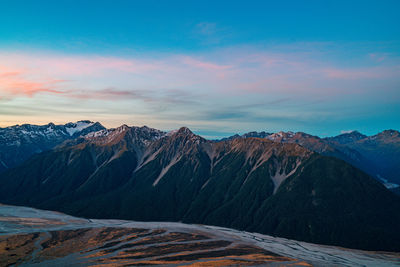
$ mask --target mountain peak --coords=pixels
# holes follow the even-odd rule
[[[85,135],[85,138],[89,139],[98,138],[103,138],[111,136],[113,138],[118,135],[130,129],[130,127],[125,124],[122,125],[116,128],[107,129],[103,129],[99,131],[88,133],[90,134]]]
[[[367,138],[367,136],[355,130],[353,131],[349,131],[333,137],[325,138],[328,140],[337,142],[340,144],[346,144],[356,142],[362,139]]]
[[[115,130],[120,132],[128,130],[130,127],[128,125],[124,124],[116,128],[115,129]]]
[[[199,144],[207,140],[205,140],[205,139],[200,136],[193,133],[189,128],[185,127],[182,127],[177,130],[174,130],[169,132],[164,136],[168,136],[171,137],[172,140],[179,140],[179,142],[183,142],[184,143],[188,142],[191,143],[195,142],[195,143]]]
[[[400,132],[396,130],[390,129],[386,130],[385,130],[380,133],[381,134],[385,135],[389,135],[391,136],[400,134]]]
[[[87,124],[92,123],[94,123],[92,121],[88,120],[79,120],[81,121],[77,121],[77,123],[89,123]]]
[[[258,138],[264,138],[272,134],[264,131],[260,132],[252,131],[253,132],[249,132],[242,135],[243,138],[255,137]]]
[[[177,132],[179,134],[192,135],[194,134],[189,128],[185,127],[181,127]]]
[[[198,136],[194,134],[189,128],[185,127],[181,127],[181,128],[174,130],[170,131],[165,135],[168,136]]]
[[[278,141],[278,142],[286,140],[288,138],[292,138],[295,134],[292,132],[291,131],[287,132],[279,131],[281,132],[274,133],[267,136],[265,137],[268,139],[274,141]]]
[[[389,141],[390,140],[398,140],[399,137],[400,139],[400,132],[396,130],[390,129],[386,130],[385,130],[371,137],[371,139],[380,139]]]
[[[343,136],[356,136],[364,138],[367,136],[363,134],[356,130],[352,130],[354,131],[345,132],[340,135]]]
[[[73,136],[81,132],[85,129],[89,127],[94,125],[95,123],[88,120],[84,120],[74,123],[70,122],[70,123],[65,124],[65,129],[67,133],[71,136]]]

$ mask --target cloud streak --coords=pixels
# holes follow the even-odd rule
[[[10,97],[25,96],[32,97],[36,94],[39,93],[62,94],[63,92],[55,89],[57,84],[63,82],[62,80],[48,80],[34,81],[24,77],[23,71],[19,70],[17,71],[0,65],[0,94],[0,98],[5,97]]]
[[[225,39],[230,36],[230,32],[229,31],[226,27],[222,27],[216,23],[212,22],[208,22],[204,21],[206,22],[200,22],[195,25],[194,30],[194,35],[195,39],[197,39],[204,45],[212,45],[219,44]]]
[[[337,86],[337,95],[342,93],[347,80],[356,81],[355,87],[361,87],[365,80],[396,80],[400,75],[400,65],[388,66],[342,67],[310,57],[261,52],[254,53],[238,50],[231,59],[227,57],[228,52],[221,51],[222,56],[216,57],[209,55],[196,56],[190,55],[167,55],[156,60],[149,58],[124,58],[91,56],[39,55],[28,55],[23,53],[11,54],[0,54],[2,65],[0,69],[0,93],[15,97],[23,95],[31,97],[37,93],[62,94],[68,97],[76,97],[80,94],[71,91],[82,92],[82,88],[98,92],[92,96],[98,98],[112,96],[110,99],[120,96],[139,96],[137,89],[132,92],[129,88],[135,87],[141,90],[162,92],[170,90],[193,91],[203,91],[207,93],[222,94],[228,93],[237,94],[243,93],[266,94],[276,93],[285,94],[311,94],[320,93],[332,80],[343,83]],[[329,94],[335,94],[334,88]],[[85,99],[85,94],[81,93],[81,97]]]
[[[186,56],[182,58],[182,60],[184,64],[186,64],[191,67],[203,69],[209,71],[218,71],[225,70],[233,68],[233,66],[231,65],[221,65],[210,62],[198,60],[192,57]]]
[[[96,114],[100,106],[103,114],[108,114],[108,118],[129,115],[157,122],[160,126],[182,120],[182,124],[208,125],[216,122],[223,128],[238,122],[246,128],[263,123],[280,125],[284,122],[294,125],[304,124],[309,120],[324,120],[358,114],[362,114],[364,110],[385,98],[395,103],[399,103],[400,63],[395,57],[380,59],[381,56],[364,55],[365,62],[354,64],[340,64],[332,58],[328,59],[319,53],[292,52],[288,53],[244,47],[221,49],[213,52],[190,54],[143,54],[139,57],[128,56],[120,57],[113,56],[75,55],[56,54],[44,51],[37,53],[11,52],[0,52],[0,100],[11,102],[6,114],[10,114],[16,106],[36,105],[44,100],[49,108],[53,105],[56,110],[59,102],[73,110],[87,110],[88,114]],[[47,114],[44,110],[39,114]],[[349,128],[356,128],[350,124]]]

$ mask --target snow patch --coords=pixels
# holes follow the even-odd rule
[[[139,164],[137,168],[136,168],[134,172],[138,171],[140,169],[147,164],[155,159],[158,154],[162,151],[162,148],[159,148],[158,150],[150,155],[148,151],[146,151],[141,159],[142,163]],[[143,160],[147,157],[147,158],[144,162]]]
[[[8,167],[0,158],[0,162],[7,170]]]
[[[261,166],[261,165],[269,160],[272,154],[272,152],[270,151],[266,151],[268,152],[263,153],[256,163],[254,165],[250,171],[247,175],[243,183],[243,185],[245,184],[252,173]],[[246,159],[246,164],[248,159]]]
[[[74,135],[77,132],[79,132],[83,130],[88,127],[92,126],[94,124],[93,122],[87,123],[89,122],[85,122],[79,121],[79,122],[72,124],[71,123],[71,127],[65,127],[65,128],[67,132],[70,136]]]
[[[211,178],[208,178],[210,179],[206,179],[208,180],[202,185],[201,190],[205,187],[206,187],[208,183],[209,183]]]
[[[95,140],[96,142],[101,143],[109,143],[122,133],[128,130],[130,128],[126,125],[123,125],[117,128],[105,129],[96,132],[92,132],[84,136],[87,139],[94,139],[98,138],[100,140]]]
[[[87,138],[106,137],[104,136],[106,136],[113,130],[111,129],[104,129],[96,132],[92,132],[84,136]]]
[[[284,180],[294,174],[299,166],[301,165],[301,161],[298,159],[297,158],[295,168],[287,174],[284,172],[280,173],[280,170],[283,168],[277,168],[277,170],[274,176],[271,177],[272,180],[274,184],[274,189],[273,194],[275,194],[280,186]]]
[[[349,134],[354,132],[356,130],[343,130],[339,133],[344,134]]]
[[[178,162],[183,157],[179,155],[176,155],[167,166],[162,169],[159,175],[155,181],[154,180],[153,187],[156,186],[163,176],[167,173],[170,168]]]
[[[388,189],[392,189],[400,187],[400,185],[394,183],[390,183],[387,179],[383,178],[379,173],[377,176],[382,182],[384,186]]]

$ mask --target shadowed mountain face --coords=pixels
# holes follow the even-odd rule
[[[4,128],[0,128],[0,172],[18,165],[25,161],[33,155],[53,148],[66,140],[75,138],[82,135],[105,129],[99,122],[94,123],[90,121],[80,121],[76,123],[68,123],[64,125],[55,125],[51,123],[41,126],[27,124],[8,127]]]
[[[400,184],[400,132],[393,130],[386,130],[376,135],[362,138],[355,138],[351,141],[350,140],[345,143],[337,138],[326,139],[336,146],[338,144],[343,145],[360,153],[369,162],[362,162],[358,167],[370,174],[378,178],[384,182],[387,180],[394,183]],[[360,133],[353,132],[346,137],[352,137],[352,134],[358,135]]]
[[[31,206],[62,211],[76,215],[94,218],[118,218],[148,221],[178,221],[225,226],[311,242],[374,250],[400,251],[400,235],[398,228],[400,221],[400,199],[382,185],[363,172],[341,160],[317,154],[297,144],[273,141],[266,138],[239,138],[218,142],[207,141],[184,127],[168,134],[148,127],[134,127],[122,126],[115,129],[103,130],[69,141],[53,150],[36,155],[19,167],[6,172],[1,176],[0,201],[6,203]]]
[[[291,132],[282,132],[271,134],[252,132],[241,136],[237,135],[227,138],[228,140],[240,138],[256,137],[265,138],[276,142],[291,143],[295,143],[323,155],[332,156],[341,159],[366,172],[385,184],[389,189],[395,186],[391,183],[400,184],[400,132],[393,130],[387,130],[373,136],[367,136],[355,131],[343,134],[333,137],[321,138],[300,132],[295,133]]]

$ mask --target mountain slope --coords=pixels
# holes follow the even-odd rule
[[[162,132],[151,129],[143,131],[136,127],[130,128],[126,126],[122,126],[115,129],[96,131],[96,138],[89,135],[67,142],[53,150],[44,152],[31,158],[20,167],[8,171],[4,175],[11,178],[6,190],[1,193],[5,198],[9,198],[18,203],[29,203],[29,205],[56,205],[60,203],[57,199],[65,197],[73,198],[80,195],[85,197],[108,191],[120,185],[130,176],[130,172],[134,170],[142,153],[147,141],[157,138]]]
[[[99,131],[71,141],[53,150],[35,156],[19,167],[8,171],[1,176],[0,201],[6,203],[31,206],[62,211],[76,215],[94,218],[118,218],[148,221],[179,221],[217,225],[258,232],[312,242],[375,250],[400,251],[400,235],[398,228],[400,221],[400,199],[375,180],[342,160],[317,154],[297,144],[276,142],[263,138],[237,138],[232,140],[217,142],[208,141],[194,134],[187,127],[167,134],[154,129],[122,126],[116,129]]]
[[[333,137],[322,138],[304,133],[300,132],[295,133],[291,132],[280,132],[271,134],[252,132],[240,136],[236,135],[225,139],[229,140],[240,138],[247,138],[250,136],[256,136],[274,141],[274,142],[295,143],[318,153],[328,156],[332,156],[341,159],[366,172],[380,181],[388,188],[393,188],[400,184],[400,132],[393,130],[387,130],[373,136],[367,136],[355,131],[343,134]]]
[[[12,126],[4,128],[0,128],[0,172],[18,165],[28,159],[34,154],[49,150],[65,141],[66,140],[75,138],[81,135],[85,135],[91,132],[102,130],[105,129],[99,122],[94,123],[90,121],[80,121],[76,123],[68,123],[64,125],[55,125],[51,123],[41,126],[28,124]]]
[[[303,166],[302,172],[296,174],[282,186],[275,196],[263,205],[262,211],[257,214],[255,223],[250,229],[259,229],[263,232],[272,232],[279,236],[294,237],[302,239],[307,237],[310,242],[323,243],[341,244],[347,247],[362,247],[366,249],[374,249],[399,250],[400,235],[398,233],[398,227],[399,217],[395,211],[399,209],[399,198],[389,192],[377,181],[368,177],[361,171],[336,159],[322,156],[315,156]]]
[[[370,174],[376,177],[384,182],[388,180],[394,183],[400,184],[400,132],[393,130],[387,130],[372,136],[362,136],[358,138],[347,139],[343,145],[343,139],[340,143],[337,136],[336,138],[326,139],[334,145],[339,144],[343,146],[344,145],[349,148],[355,150],[364,156],[369,162],[364,162],[359,167]],[[354,132],[352,133],[354,137]]]

